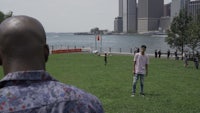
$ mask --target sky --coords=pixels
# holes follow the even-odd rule
[[[33,17],[39,20],[43,25],[47,33],[48,32],[86,32],[90,31],[91,28],[98,27],[101,29],[107,29],[111,32],[114,28],[114,18],[118,16],[118,0],[0,0],[0,9],[3,13],[7,13],[10,11],[12,11],[14,15],[25,15]],[[172,0],[164,0],[166,4],[167,3],[168,3]]]

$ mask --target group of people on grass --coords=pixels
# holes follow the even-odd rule
[[[161,55],[165,53],[163,53],[160,51],[162,50],[158,50],[156,49],[154,54],[155,58],[161,58]],[[166,54],[167,54],[167,58],[169,59],[171,54],[170,50],[168,50]]]
[[[187,62],[192,61],[193,61],[196,69],[199,69],[199,57],[200,59],[199,54],[198,52],[191,57],[190,58],[190,54],[186,53],[188,52],[186,50],[183,54],[184,66],[184,67],[188,67],[189,63]]]
[[[161,58],[161,53],[162,55],[161,51],[162,50],[155,50],[155,58]]]
[[[149,58],[146,54],[145,51],[146,53],[146,47],[147,49],[146,45],[142,45],[141,48],[135,48],[134,54],[133,65],[133,82],[132,93],[131,97],[134,97],[136,93],[136,89],[137,81],[140,80],[140,95],[144,96],[144,79],[145,75],[147,78],[148,72]],[[199,65],[199,60],[198,55],[199,57],[198,53],[194,58],[194,61],[196,69],[198,69]],[[187,67],[188,63],[188,55],[184,53],[183,56],[184,57],[185,67]],[[155,58],[161,58],[161,50],[157,51],[156,49],[155,51]],[[175,57],[175,60],[178,60],[178,56],[177,49],[174,53]],[[169,49],[167,52],[167,57],[169,60],[169,58],[171,54]],[[107,56],[105,53],[105,65],[107,62]]]
[[[195,53],[197,54],[194,54],[191,58],[191,54],[188,54],[187,51],[185,51],[182,56],[184,61],[184,66],[187,67],[188,65],[188,61],[193,61],[196,69],[200,68],[199,67],[199,61],[200,57],[198,52]],[[164,54],[160,52],[162,51],[161,50],[157,51],[156,49],[155,51],[155,58],[161,58],[161,54]],[[176,60],[180,59],[179,58],[177,50],[174,52],[175,60]],[[166,54],[167,54],[167,58],[169,59],[171,54],[170,50],[168,50]]]

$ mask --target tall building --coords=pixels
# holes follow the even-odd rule
[[[123,17],[123,1],[125,0],[119,0],[119,17]]]
[[[122,13],[123,17],[122,15],[123,21],[123,32],[126,33],[128,32],[128,8],[127,10],[128,6],[127,8],[128,2],[128,0],[123,0],[123,4],[122,2],[123,7],[122,11],[124,11]]]
[[[123,21],[122,17],[116,17],[114,23],[114,32],[118,33],[122,33],[123,31]]]
[[[159,23],[160,19],[163,15],[164,4],[164,0],[139,0],[138,3],[138,32],[146,32],[158,30],[159,26]]]
[[[170,17],[171,15],[171,3],[167,3],[169,4],[165,4],[164,7],[164,12],[163,16],[166,17]]]
[[[197,1],[191,1],[189,4],[188,8],[188,12],[192,17],[195,22],[199,16],[200,19],[200,0]]]
[[[166,17],[162,17],[160,18],[159,31],[162,32],[166,33],[166,31],[170,29],[170,17],[168,16],[164,16]]]
[[[137,32],[137,9],[136,0],[119,0],[119,17],[122,17],[123,21],[123,32],[128,33],[133,33]]]
[[[181,9],[189,10],[188,9],[188,5],[190,1],[191,0],[172,0],[171,5],[171,21],[172,21],[174,17],[178,16],[179,13]]]
[[[159,27],[159,31],[162,32],[166,32],[169,28],[170,30],[170,23],[171,9],[171,3],[166,4],[164,6],[164,10],[163,17],[160,18]]]

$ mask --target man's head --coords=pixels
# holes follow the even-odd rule
[[[35,19],[31,17],[25,16],[15,16],[7,19],[0,24],[0,65],[3,65],[5,75],[6,74],[15,71],[37,70],[44,70],[45,68],[45,61],[47,61],[49,53],[48,47],[46,44],[46,35],[43,27],[41,23]]]
[[[147,45],[142,45],[141,48],[141,52],[144,53],[145,52],[147,47],[145,46]]]

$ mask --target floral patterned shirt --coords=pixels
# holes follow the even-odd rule
[[[7,74],[0,82],[0,113],[9,113],[7,112],[14,113],[102,113],[104,112],[102,106],[100,102],[96,97],[81,90],[75,87],[61,83],[56,80],[53,78],[46,72],[42,70],[36,70],[38,71],[34,71],[16,72]]]

